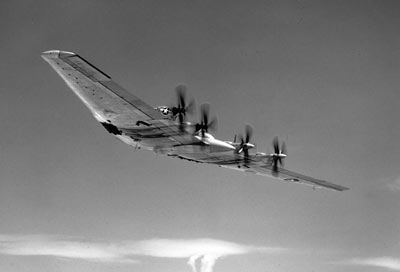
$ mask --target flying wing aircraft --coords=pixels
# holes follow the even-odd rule
[[[216,119],[209,120],[209,104],[204,104],[200,107],[201,113],[201,119],[199,123],[191,123],[186,121],[186,115],[193,112],[195,106],[193,101],[187,104],[184,85],[177,87],[178,104],[173,107],[164,106],[152,107],[114,82],[109,76],[78,55],[67,51],[51,50],[42,53],[43,59],[47,61],[86,106],[97,120],[108,132],[127,144],[136,148],[151,150],[156,153],[200,163],[214,164],[219,166],[270,177],[290,182],[299,183],[313,186],[315,188],[325,188],[340,191],[347,190],[348,188],[293,172],[281,167],[286,155],[286,145],[275,138],[273,142],[274,153],[270,154],[258,152],[254,154],[250,154],[249,150],[255,146],[250,141],[253,129],[247,124],[245,136],[233,141],[218,140],[208,132],[216,126]]]

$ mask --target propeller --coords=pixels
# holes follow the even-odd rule
[[[239,157],[237,155],[243,152],[244,154],[243,158],[244,164],[245,165],[248,163],[249,159],[249,152],[248,150],[255,147],[254,145],[250,143],[251,138],[253,133],[253,129],[250,125],[246,124],[245,129],[245,134],[244,138],[240,133],[239,136],[239,145],[236,146],[236,150],[234,152],[235,156],[235,160],[238,161]],[[236,135],[234,137],[234,141],[232,142],[236,143]]]
[[[196,131],[201,131],[202,137],[204,137],[205,133],[207,133],[209,129],[214,130],[216,129],[217,125],[217,119],[214,117],[210,122],[209,119],[209,104],[205,103],[207,104],[202,104],[200,108],[201,113],[200,118],[200,123],[196,124]]]
[[[273,164],[273,170],[272,168],[273,173],[277,173],[278,171],[278,164],[283,166],[284,165],[283,160],[287,156],[286,152],[287,153],[285,142],[282,141],[282,142],[281,146],[278,139],[278,137],[275,137],[273,141],[273,143],[274,153],[272,154]]]
[[[250,139],[251,139],[253,133],[253,129],[250,125],[246,124],[245,129],[245,135],[244,139],[242,135],[239,135],[240,143],[240,145],[237,151],[237,153],[245,152],[244,153],[245,158],[248,158],[249,153],[248,152],[249,149],[254,147],[254,145],[250,143]]]
[[[177,115],[181,128],[183,128],[183,124],[185,120],[186,114],[192,114],[194,111],[195,107],[195,103],[193,99],[190,101],[188,105],[186,105],[186,86],[181,84],[182,85],[179,85],[175,88],[177,96],[177,106],[172,107],[172,113],[174,116]]]

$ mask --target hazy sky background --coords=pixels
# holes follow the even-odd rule
[[[0,1],[1,62],[0,103],[0,270],[12,272],[37,271],[100,271],[183,272],[192,270],[186,262],[199,250],[210,257],[224,257],[216,262],[214,272],[386,271],[392,269],[400,271],[400,123],[399,89],[400,83],[400,2],[396,1],[147,1]],[[47,63],[40,58],[40,53],[51,48],[77,52],[111,76],[123,86],[152,105],[172,105],[175,101],[175,86],[184,82],[198,104],[209,102],[220,123],[215,137],[230,140],[248,123],[253,124],[258,151],[271,151],[272,138],[277,135],[287,140],[288,152],[286,168],[349,187],[350,191],[340,193],[280,182],[271,179],[155,155],[146,151],[136,151],[109,135]]]

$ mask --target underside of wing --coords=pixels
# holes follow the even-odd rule
[[[338,191],[342,191],[350,189],[349,188],[339,185],[322,180],[317,179],[297,173],[283,168],[279,168],[276,172],[273,172],[273,176],[280,179],[287,181],[296,182],[312,186],[314,187],[330,189]],[[272,167],[268,168],[268,169],[272,171]]]
[[[294,172],[283,168],[273,169],[272,161],[267,158],[260,159],[259,157],[255,156],[251,156],[246,160],[240,157],[232,160],[228,160],[222,161],[217,164],[223,167],[240,171],[269,177],[290,182],[298,183],[307,185],[311,186],[315,188],[323,188],[337,191],[341,191],[348,190],[349,188],[339,185],[322,180],[317,179]]]
[[[42,53],[42,56],[60,76],[87,107],[98,121],[110,132],[128,144],[133,144],[140,140],[143,145],[150,149],[157,145],[170,146],[184,144],[192,141],[194,137],[189,137],[181,132],[176,124],[158,111],[116,83],[106,74],[78,55],[67,51],[52,50]]]
[[[119,127],[128,127],[140,120],[159,120],[164,119],[162,115],[140,99],[124,89],[116,83],[106,74],[78,55],[73,53],[64,51],[53,50],[42,53],[42,56],[52,67],[90,110],[97,119],[102,122],[109,120],[115,125]]]

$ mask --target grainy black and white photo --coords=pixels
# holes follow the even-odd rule
[[[0,99],[0,271],[15,272],[133,272],[308,272],[313,271],[336,272],[400,271],[400,15],[400,1],[356,0],[227,1],[211,0],[107,0],[8,0],[0,2],[1,64]]]

